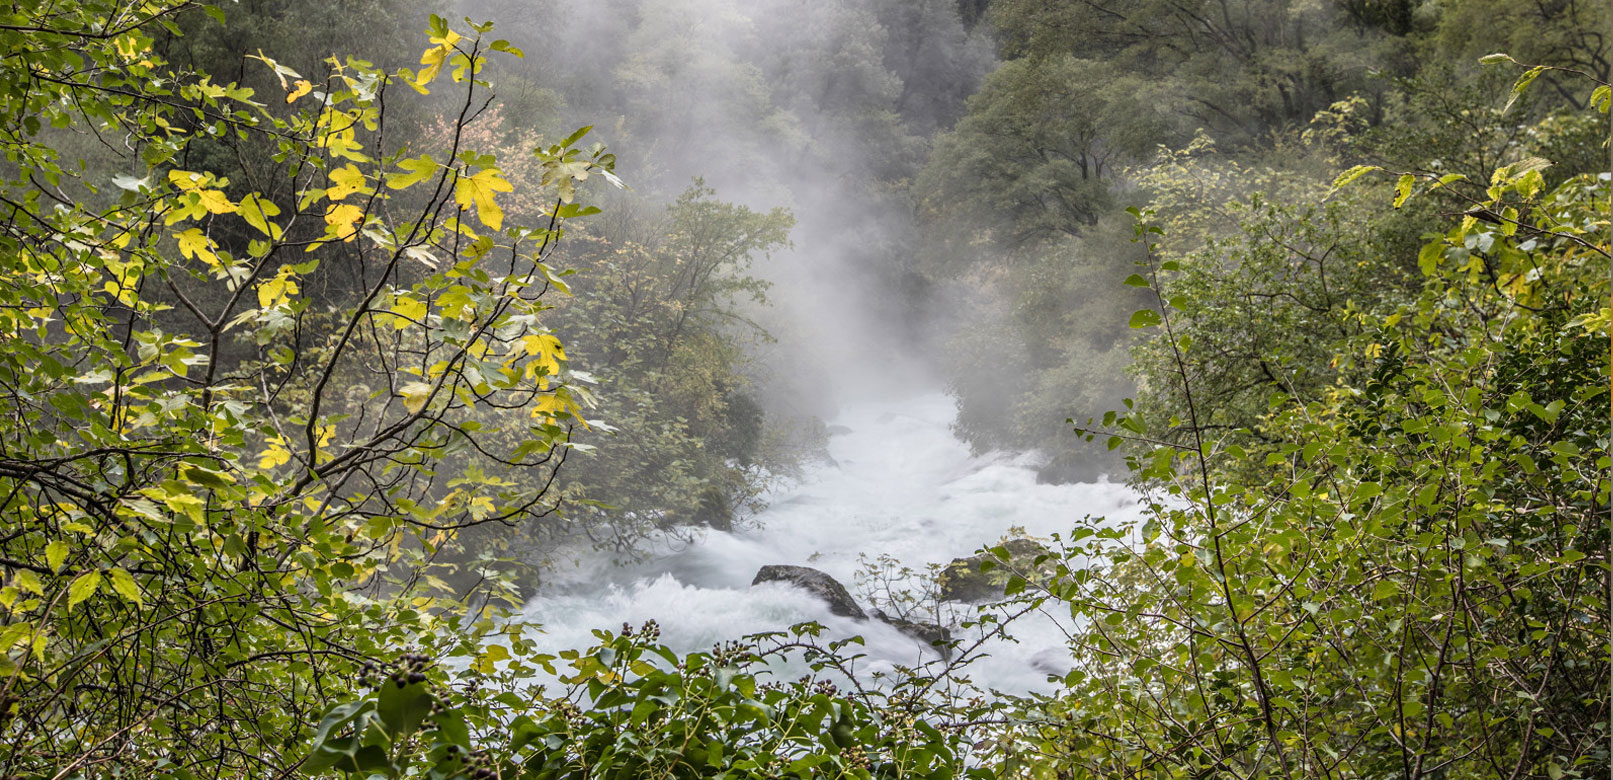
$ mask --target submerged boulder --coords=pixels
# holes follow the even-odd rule
[[[934,624],[916,621],[912,621],[890,616],[878,610],[873,610],[873,616],[903,633],[923,643],[937,652],[943,660],[952,660],[952,637],[950,629]]]
[[[805,590],[827,603],[832,614],[866,621],[868,616],[856,602],[843,585],[826,573],[809,567],[790,565],[765,565],[759,570],[752,582],[752,586],[766,582],[783,582]]]
[[[1035,562],[1038,557],[1050,553],[1043,545],[1029,539],[1010,539],[1000,545],[1009,554],[1006,562],[995,555],[988,553],[954,559],[942,572],[939,583],[941,597],[948,600],[976,603],[1004,598],[1007,581],[1016,573],[1033,581],[1048,574],[1051,568],[1046,562],[1039,566]]]

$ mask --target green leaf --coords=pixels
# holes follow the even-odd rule
[[[377,696],[377,711],[388,732],[395,739],[413,734],[430,711],[433,697],[425,683],[409,683],[401,687],[390,681],[383,684]]]
[[[1610,103],[1613,103],[1613,88],[1608,85],[1600,85],[1592,91],[1589,101],[1590,105],[1596,107],[1598,111],[1605,114],[1609,113]]]
[[[181,475],[187,480],[195,484],[211,490],[221,490],[230,487],[233,483],[233,478],[226,474],[191,465],[187,465],[181,468]]]
[[[1400,591],[1400,587],[1398,583],[1391,579],[1386,578],[1378,581],[1373,589],[1371,597],[1373,601],[1379,601],[1387,599],[1397,595]]]
[[[559,145],[563,148],[570,147],[586,135],[593,129],[592,125],[579,128],[560,142]]]
[[[1479,58],[1479,63],[1484,64],[1494,64],[1506,62],[1514,62],[1513,58],[1504,53],[1493,53]]]
[[[1124,280],[1123,284],[1135,287],[1146,288],[1150,286],[1148,281],[1139,274],[1132,274]]]
[[[1376,170],[1381,170],[1380,166],[1370,165],[1356,165],[1338,176],[1334,181],[1332,186],[1336,189],[1347,185],[1359,179],[1367,173]]]
[[[95,594],[102,580],[102,575],[99,570],[91,570],[81,575],[73,581],[69,587],[67,606],[69,610]]]
[[[138,585],[128,571],[121,568],[112,568],[110,572],[110,583],[114,591],[123,598],[139,606],[143,606],[143,599]]]
[[[1394,208],[1399,208],[1408,200],[1412,193],[1417,178],[1411,174],[1403,174],[1399,179],[1396,186],[1396,195],[1393,202]]]
[[[54,572],[59,572],[67,557],[69,549],[67,544],[62,541],[59,540],[50,542],[46,546],[45,552],[48,567]]]
[[[1163,320],[1159,313],[1150,309],[1145,309],[1134,312],[1131,316],[1128,323],[1130,328],[1135,329],[1147,328],[1159,325]]]
[[[1516,80],[1511,91],[1511,97],[1502,109],[1501,113],[1506,114],[1533,82],[1547,69],[1543,66],[1536,66],[1528,70]]]
[[[422,155],[418,157],[401,159],[397,164],[404,172],[392,174],[387,177],[387,186],[392,189],[404,189],[431,178],[439,172],[440,168],[430,155]]]

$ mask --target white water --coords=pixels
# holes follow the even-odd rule
[[[830,424],[850,430],[830,437],[829,452],[835,462],[810,466],[801,480],[775,490],[755,529],[733,533],[712,532],[694,543],[633,566],[613,567],[604,559],[588,560],[556,577],[549,590],[526,605],[527,617],[544,625],[546,646],[583,648],[593,645],[592,630],[655,619],[662,628],[663,642],[681,651],[705,650],[715,643],[815,619],[837,636],[862,635],[866,641],[865,671],[935,660],[935,651],[877,621],[858,622],[829,614],[824,603],[797,589],[779,583],[749,586],[759,566],[792,563],[817,568],[838,579],[856,596],[859,557],[889,554],[915,570],[968,555],[1017,529],[1035,538],[1067,532],[1086,515],[1116,519],[1137,513],[1131,490],[1120,484],[1041,485],[1027,456],[975,456],[948,430],[955,413],[952,398],[936,393],[899,401],[850,405]],[[1050,613],[1016,622],[1017,643],[996,642],[986,648],[990,656],[969,668],[975,683],[1007,692],[1047,688],[1047,674],[1062,672],[1063,627]],[[956,633],[968,645],[970,633]]]

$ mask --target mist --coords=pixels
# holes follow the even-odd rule
[[[930,288],[914,257],[923,245],[909,186],[923,164],[933,134],[952,125],[994,60],[985,29],[965,30],[954,2],[937,0],[922,3],[677,0],[671,2],[511,3],[486,0],[458,6],[466,17],[500,19],[498,34],[526,47],[526,60],[502,64],[494,74],[495,89],[509,80],[543,86],[553,97],[541,122],[554,133],[586,122],[618,154],[618,170],[641,200],[668,201],[698,177],[715,190],[717,198],[761,211],[782,206],[796,218],[789,245],[752,269],[772,285],[765,304],[749,312],[777,341],[755,346],[753,371],[771,408],[828,417],[844,400],[915,392],[938,387],[936,326],[927,316]]]

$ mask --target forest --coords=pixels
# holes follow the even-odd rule
[[[18,0],[0,9],[0,779],[150,778],[1182,780],[1560,780],[1613,774],[1613,8],[1580,0],[1128,0]]]

